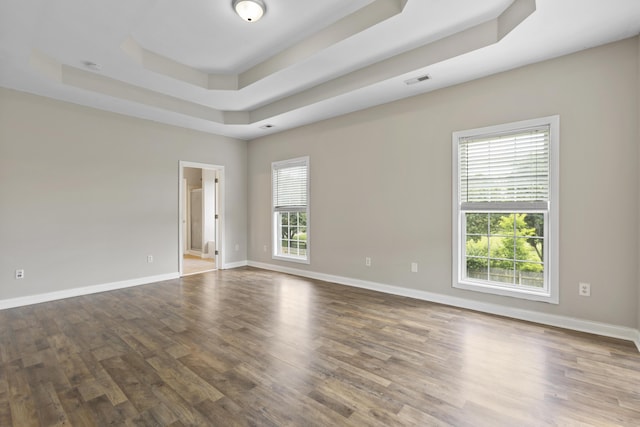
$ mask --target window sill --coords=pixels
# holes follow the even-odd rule
[[[272,259],[277,260],[283,261],[292,262],[303,264],[311,264],[307,256],[307,258],[303,258],[288,256],[276,255],[272,255]]]
[[[511,289],[487,283],[467,282],[461,281],[463,282],[454,282],[452,287],[456,288],[478,292],[511,297],[515,298],[549,303],[554,304],[559,304],[558,295],[553,295],[543,290],[539,291],[524,289],[520,290]]]

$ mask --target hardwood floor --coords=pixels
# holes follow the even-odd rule
[[[241,268],[93,295],[0,311],[0,426],[74,425],[227,426],[582,426],[640,426],[640,355],[632,344],[379,293],[250,268]]]

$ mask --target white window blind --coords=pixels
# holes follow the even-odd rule
[[[524,208],[546,209],[549,201],[549,126],[525,129],[507,134],[484,135],[477,137],[464,137],[459,140],[459,201],[461,209],[500,207],[506,204],[522,206]]]
[[[272,177],[273,191],[273,203],[274,211],[278,212],[287,211],[305,211],[307,206],[308,168],[306,160],[296,162],[290,162],[279,164],[274,164]]]

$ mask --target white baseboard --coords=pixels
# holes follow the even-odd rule
[[[179,272],[160,275],[151,276],[128,280],[90,286],[70,289],[22,297],[0,300],[0,310],[5,309],[29,305],[79,296],[108,291],[136,286],[162,281],[179,278]]]
[[[222,268],[223,269],[230,269],[244,267],[249,265],[248,261],[247,260],[243,260],[243,261],[234,262],[230,263],[225,263]]]
[[[395,295],[402,296],[488,313],[577,331],[626,340],[634,342],[640,352],[640,331],[636,329],[604,323],[521,309],[440,294],[379,283],[309,271],[259,262],[249,261],[249,266],[311,278]]]

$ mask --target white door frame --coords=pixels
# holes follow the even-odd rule
[[[217,200],[216,207],[216,211],[218,218],[215,234],[215,248],[218,252],[216,259],[216,266],[219,270],[225,268],[224,258],[225,254],[225,229],[224,225],[225,217],[224,213],[225,199],[224,185],[225,181],[224,166],[186,161],[179,161],[179,198],[178,202],[179,218],[178,224],[179,234],[178,240],[179,254],[179,273],[182,278],[183,272],[183,258],[185,250],[184,246],[183,225],[185,210],[184,202],[185,197],[183,185],[184,173],[184,168],[187,167],[218,171],[217,172],[218,183],[216,195]]]

